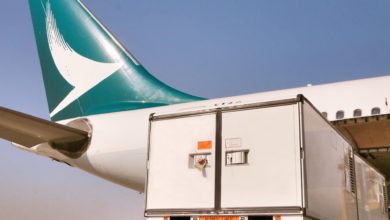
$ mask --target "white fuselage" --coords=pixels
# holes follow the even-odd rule
[[[387,96],[390,95],[390,76],[381,77],[359,80],[305,87],[239,96],[223,98],[152,108],[97,115],[87,117],[93,128],[91,143],[86,153],[80,158],[75,160],[71,159],[65,159],[65,162],[98,176],[108,180],[141,192],[144,190],[144,184],[146,172],[146,162],[148,135],[149,117],[151,113],[158,113],[188,111],[207,109],[267,101],[278,100],[291,97],[302,93],[318,109],[322,112],[327,112],[327,118],[331,121],[336,120],[336,111],[344,111],[344,118],[352,118],[354,110],[360,109],[363,117],[371,115],[372,108],[380,108],[380,114],[385,114],[389,113],[389,108],[387,105]],[[71,120],[59,122],[66,123]]]

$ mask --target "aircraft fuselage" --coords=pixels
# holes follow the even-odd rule
[[[86,153],[80,159],[65,159],[64,161],[79,168],[108,180],[141,192],[144,190],[144,184],[146,172],[146,159],[148,139],[149,116],[153,113],[163,113],[187,111],[194,111],[198,110],[238,105],[275,100],[293,96],[298,94],[302,94],[307,98],[322,112],[326,112],[328,120],[332,121],[336,119],[336,113],[343,110],[344,118],[353,118],[355,109],[360,109],[362,116],[368,116],[372,114],[373,108],[379,108],[381,114],[386,114],[390,111],[387,105],[387,95],[389,94],[390,76],[382,77],[305,87],[246,95],[214,99],[160,107],[90,116],[87,118],[92,126],[93,131],[90,145]],[[72,120],[67,120],[59,122],[65,124]]]

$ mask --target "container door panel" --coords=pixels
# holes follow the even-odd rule
[[[268,207],[302,207],[301,180],[301,173],[299,119],[298,107],[296,104],[276,107],[240,111],[224,112],[222,118],[222,173],[221,196],[221,204],[222,208],[245,208]]]
[[[215,114],[209,114],[207,115],[195,116],[153,121],[151,125],[151,131],[149,157],[148,181],[147,204],[146,202],[147,209],[210,209],[214,208],[214,200],[215,168],[214,164],[215,140]]]

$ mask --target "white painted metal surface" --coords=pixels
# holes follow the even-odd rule
[[[353,177],[349,172],[349,157],[353,151],[351,145],[346,142],[342,136],[338,133],[315,111],[313,107],[307,104],[303,104],[304,134],[305,170],[307,207],[306,210],[307,215],[317,217],[315,218],[326,220],[334,220],[332,219],[344,220],[357,219],[357,208],[354,185],[350,181]]]
[[[222,208],[255,207],[289,207],[293,206],[298,207],[302,206],[300,150],[299,135],[299,121],[298,104],[248,110],[244,110],[222,113],[222,167],[221,204]],[[227,164],[229,159],[225,155],[230,151],[242,151],[248,150],[247,164]],[[233,141],[239,142],[231,145],[232,140]]]
[[[147,202],[146,206],[150,209],[212,209],[214,206],[214,189],[215,167],[214,155],[215,147],[215,114],[156,121],[151,124],[151,134],[150,141],[149,162],[147,190]],[[195,153],[210,154],[211,156],[204,169],[200,170],[194,167],[193,158],[191,158]],[[198,142],[203,142],[205,141],[211,141],[210,149],[198,149]]]

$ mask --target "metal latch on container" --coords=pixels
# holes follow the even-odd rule
[[[248,164],[248,158],[249,150],[236,150],[232,151],[226,151],[225,164],[228,165],[233,165]]]
[[[200,170],[203,170],[206,166],[208,162],[207,157],[205,158],[198,158],[196,161],[194,166],[196,166],[194,167]]]
[[[201,170],[205,169],[207,167],[211,165],[209,165],[211,154],[211,152],[207,152],[203,153],[194,153],[189,155],[189,168],[195,168]]]

